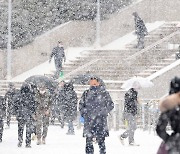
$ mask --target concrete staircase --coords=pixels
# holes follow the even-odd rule
[[[168,48],[168,42],[180,42],[179,35],[179,29],[177,26],[178,23],[167,23],[159,28],[149,33],[148,37],[146,39],[146,48],[142,50],[138,50],[132,47],[137,43],[135,41],[127,45],[127,50],[89,50],[82,52],[82,55],[63,67],[65,77],[64,79],[68,81],[74,77],[80,74],[85,74],[88,70],[92,74],[99,76],[105,82],[107,90],[109,91],[112,96],[114,100],[118,102],[122,97],[125,91],[121,87],[124,81],[136,75],[144,77],[147,77],[156,72],[175,61],[175,53],[178,51],[174,49],[170,50]],[[75,85],[75,89],[79,97],[80,97],[83,91],[89,87],[88,85]],[[0,81],[0,95],[3,95],[7,89],[8,81]],[[18,89],[21,85],[21,83],[15,83],[15,85]]]
[[[124,90],[120,88],[124,81],[136,75],[138,76],[147,77],[160,70],[170,64],[175,62],[175,54],[177,51],[177,49],[173,49],[169,50],[168,47],[168,43],[172,41],[176,43],[180,41],[179,36],[179,27],[177,27],[178,23],[167,23],[159,28],[151,32],[146,39],[146,48],[142,50],[138,50],[133,48],[136,42],[131,42],[133,43],[127,45],[127,50],[97,50],[85,51],[82,53],[82,57],[78,57],[76,60],[69,64],[64,67],[64,72],[66,80],[69,80],[79,74],[85,74],[88,70],[91,74],[95,74],[104,80],[107,89],[114,98],[113,99],[118,101],[123,98]],[[75,86],[76,91],[80,94],[86,89],[88,88],[88,86],[76,85]],[[87,64],[91,63],[85,67],[82,66]],[[72,70],[74,73],[70,73]]]

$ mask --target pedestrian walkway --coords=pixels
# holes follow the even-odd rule
[[[42,153],[45,154],[51,154],[49,153],[56,154],[84,154],[85,142],[85,138],[82,137],[82,129],[78,130],[75,130],[75,135],[66,135],[67,128],[61,129],[60,126],[50,126],[49,129],[47,138],[46,143],[46,145],[39,145],[41,146],[36,145],[36,141],[32,141],[32,148],[25,148],[25,143],[23,142],[22,148],[18,148],[17,145],[18,142],[17,137],[17,124],[12,124],[10,129],[5,129],[4,132],[3,141],[0,145],[1,153],[4,154],[38,154]],[[119,136],[124,130],[116,131],[110,131],[110,137],[106,137],[106,142],[107,154],[134,154],[132,153],[139,154],[155,154],[161,141],[159,137],[155,135],[153,134],[155,133],[149,134],[147,131],[145,132],[139,129],[138,129],[135,134],[135,138],[136,142],[140,144],[140,146],[129,146],[127,141],[125,141],[125,145],[124,146],[120,143]],[[95,153],[93,154],[99,154],[98,147],[97,143],[96,145],[95,143]]]

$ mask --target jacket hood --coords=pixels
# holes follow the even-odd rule
[[[160,103],[160,108],[161,112],[166,112],[167,110],[171,110],[172,109],[179,105],[180,105],[180,92],[177,93],[173,94],[172,94],[163,99]]]

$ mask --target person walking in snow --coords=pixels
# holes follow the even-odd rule
[[[160,145],[164,145],[160,147],[158,151],[158,154],[162,154],[162,149],[164,152],[165,150],[167,154],[180,154],[180,79],[179,77],[175,77],[171,80],[170,87],[170,91],[169,93],[170,95],[166,97],[160,102],[160,106],[161,114],[160,114],[156,128],[156,131],[159,137],[165,142]],[[167,132],[166,127],[167,129],[168,124],[170,124],[172,132],[171,133]]]
[[[91,77],[89,82],[90,86],[90,88],[84,92],[79,103],[79,110],[81,115],[84,119],[83,137],[86,137],[86,149],[85,147],[86,154],[93,154],[94,152],[93,141],[95,141],[99,144],[100,154],[106,154],[105,137],[109,136],[109,133],[107,123],[107,117],[110,112],[114,107],[114,103],[113,103],[108,91],[105,90],[104,86],[102,86],[97,77]]]
[[[3,122],[6,112],[5,114],[6,108],[6,104],[3,96],[0,96],[0,144],[2,142],[3,130],[4,124],[4,120]]]
[[[10,125],[11,117],[14,111],[14,95],[16,94],[17,90],[14,86],[14,85],[13,83],[9,83],[8,87],[9,87],[8,91],[6,93],[4,98],[6,103],[7,108],[5,109],[7,110],[6,113],[7,127],[5,128],[10,128]]]
[[[72,83],[65,83],[63,89],[62,98],[63,96],[62,109],[61,113],[62,111],[63,113],[63,121],[66,121],[68,124],[68,130],[67,135],[73,135],[75,134],[74,129],[73,122],[77,117],[77,105],[78,101],[77,94],[74,89],[74,87]]]
[[[137,12],[134,12],[132,15],[134,16],[135,26],[135,33],[137,36],[137,40],[138,42],[136,48],[143,49],[144,47],[144,39],[147,34],[148,36],[148,32],[143,20],[138,16]]]
[[[24,83],[21,88],[19,92],[16,95],[19,97],[16,97],[14,106],[16,113],[16,118],[18,122],[18,147],[20,147],[22,146],[23,138],[24,127],[26,126],[26,148],[30,148],[31,146],[31,138],[33,122],[33,119],[35,115],[35,105],[34,96],[31,90],[31,86],[25,83]]]
[[[62,63],[64,59],[64,63],[66,61],[66,57],[65,55],[64,48],[61,41],[58,41],[58,45],[57,46],[53,48],[52,53],[51,52],[49,63],[51,62],[52,57],[54,57],[55,67],[56,69],[55,78],[59,78],[59,76],[62,70]]]
[[[51,113],[51,123],[54,124],[55,122],[55,118],[57,118],[60,124],[61,128],[65,127],[64,126],[63,110],[64,94],[64,85],[66,82],[62,80],[56,88],[53,94],[52,104]]]
[[[123,145],[124,145],[124,139],[128,138],[129,142],[129,145],[136,145],[134,141],[134,135],[136,128],[136,120],[138,101],[137,99],[138,93],[135,88],[134,86],[134,88],[130,88],[125,94],[124,109],[124,118],[127,120],[128,126],[127,130],[122,134],[120,136],[120,140]]]
[[[39,85],[38,89],[35,94],[36,110],[35,116],[36,122],[36,129],[37,141],[37,145],[44,144],[46,143],[46,139],[48,131],[49,122],[51,107],[51,97],[49,92],[46,88],[45,85]]]

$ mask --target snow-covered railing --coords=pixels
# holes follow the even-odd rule
[[[171,64],[165,67],[159,71],[153,74],[148,77],[147,78],[147,79],[152,80],[158,77],[172,69],[178,66],[179,64],[180,66],[180,59]]]
[[[160,44],[174,36],[178,34],[180,34],[180,31],[175,31],[177,32],[174,32],[160,40],[150,45],[144,49],[143,49],[136,53],[131,56],[129,56],[129,57],[124,60],[126,61],[130,61],[128,60],[134,59],[141,54],[145,52],[148,52],[148,50]]]

